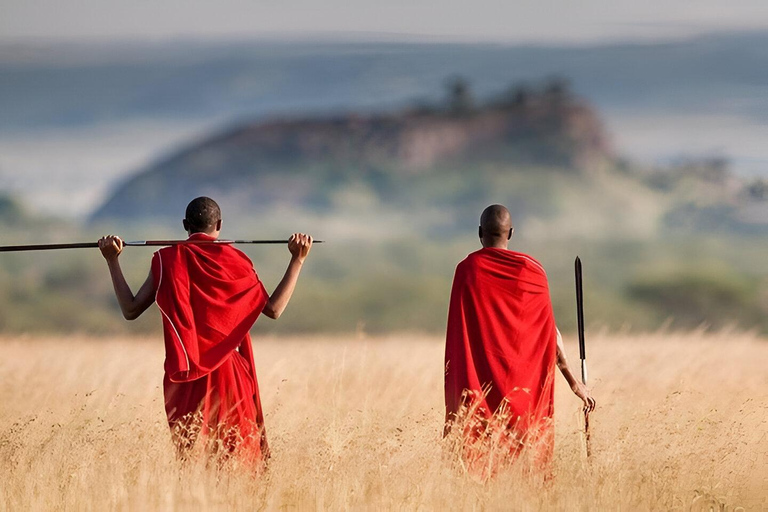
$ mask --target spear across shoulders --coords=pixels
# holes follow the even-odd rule
[[[175,245],[221,245],[244,244],[264,245],[287,244],[289,240],[264,239],[266,240],[156,240],[134,241],[126,241],[123,245],[129,247],[170,246]],[[71,249],[94,248],[99,248],[98,242],[82,242],[80,243],[33,244],[29,245],[18,245],[0,246],[0,252],[16,252]],[[314,240],[313,243],[323,243],[323,240]]]

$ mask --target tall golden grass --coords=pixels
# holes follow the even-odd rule
[[[591,418],[593,458],[585,460],[578,402],[558,375],[556,398],[556,444],[552,478],[527,474],[520,463],[484,482],[452,465],[441,440],[443,347],[441,339],[407,335],[376,339],[345,338],[263,338],[255,343],[261,391],[273,456],[267,473],[254,478],[241,468],[213,469],[199,463],[182,465],[176,460],[164,416],[161,388],[163,354],[160,340],[68,338],[5,338],[0,346],[0,510],[332,509],[677,510],[764,510],[768,504],[768,342],[751,335],[726,332],[640,335],[596,334],[589,339],[590,372],[598,408]],[[577,349],[569,344],[572,364],[576,368]]]

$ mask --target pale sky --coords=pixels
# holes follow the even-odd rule
[[[186,38],[223,39],[272,37],[310,37],[325,36],[399,38],[404,36],[477,41],[580,43],[604,40],[670,38],[710,31],[768,28],[768,2],[764,0],[667,0],[663,1],[617,0],[439,0],[165,0],[0,0],[0,40],[37,39],[148,39]]]

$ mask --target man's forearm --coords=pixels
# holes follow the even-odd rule
[[[127,319],[135,318],[134,303],[135,298],[122,272],[118,259],[108,260],[108,265],[115,293],[120,307],[124,317]]]
[[[571,371],[567,361],[561,334],[557,329],[557,365],[566,380],[571,388],[578,382],[577,380]]]
[[[557,365],[573,392],[584,402],[585,412],[593,411],[595,407],[595,401],[591,396],[585,385],[576,378],[571,371],[567,361],[561,334],[556,328],[557,342]]]
[[[264,313],[271,318],[275,319],[279,318],[287,306],[294,291],[303,263],[299,258],[294,257],[291,260],[282,279],[270,297],[264,309]]]
[[[577,380],[571,371],[567,361],[563,360],[561,361],[558,357],[558,367],[571,388],[578,382]]]

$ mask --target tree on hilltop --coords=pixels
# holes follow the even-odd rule
[[[447,87],[448,91],[448,105],[451,112],[458,113],[466,113],[472,111],[474,108],[474,101],[470,89],[469,83],[462,77],[456,77],[448,81]]]

